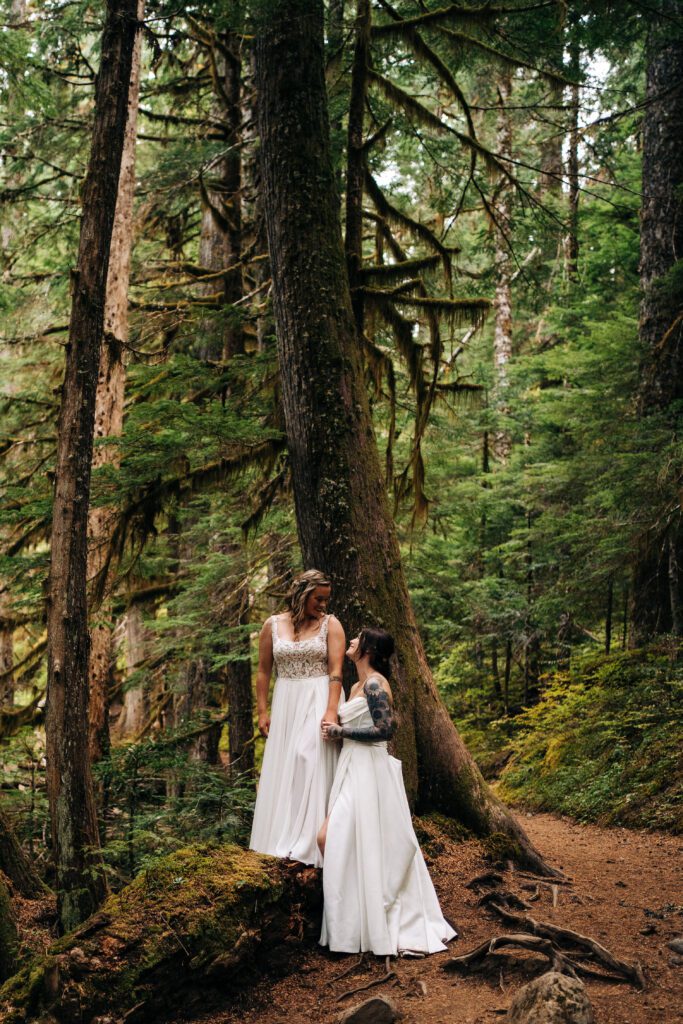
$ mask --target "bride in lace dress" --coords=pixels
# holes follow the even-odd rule
[[[267,737],[249,847],[259,852],[320,866],[322,861],[315,836],[325,816],[338,756],[335,745],[323,742],[320,723],[336,724],[341,688],[345,638],[342,626],[327,610],[331,589],[329,580],[317,570],[308,570],[295,579],[287,599],[288,611],[268,618],[261,631],[259,645],[259,665],[256,685],[259,731]],[[268,694],[273,665],[277,671],[270,716],[268,712]]]

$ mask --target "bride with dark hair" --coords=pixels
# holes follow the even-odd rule
[[[370,952],[383,956],[407,952],[432,953],[443,950],[456,933],[443,916],[412,825],[400,761],[389,755],[387,744],[397,726],[388,679],[395,641],[384,629],[366,628],[351,642],[346,653],[357,669],[358,680],[339,709],[339,724],[324,720],[321,729],[326,740],[344,740],[328,805],[329,813],[318,835],[318,844],[324,856],[323,879],[324,903],[321,943],[338,952]]]

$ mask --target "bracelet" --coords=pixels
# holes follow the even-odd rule
[[[329,682],[343,682],[342,677],[342,676],[336,674],[334,675],[329,676]]]

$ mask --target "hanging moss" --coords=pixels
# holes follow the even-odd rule
[[[298,865],[289,865],[234,846],[200,846],[180,850],[139,875],[129,886],[111,898],[84,925],[55,944],[46,956],[28,965],[0,989],[0,1017],[9,1024],[35,1020],[47,1014],[65,1024],[114,1013],[117,1017],[137,1007],[128,1020],[141,1021],[155,1018],[161,1012],[208,999],[254,981],[265,965],[271,966],[273,946],[291,951],[319,925],[320,888],[318,871]]]

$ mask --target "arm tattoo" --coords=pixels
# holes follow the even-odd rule
[[[362,728],[355,728],[342,725],[341,732],[342,737],[358,741],[375,742],[379,740],[389,740],[394,733],[396,722],[389,696],[376,679],[370,678],[365,683],[364,690],[373,722],[373,726]]]

